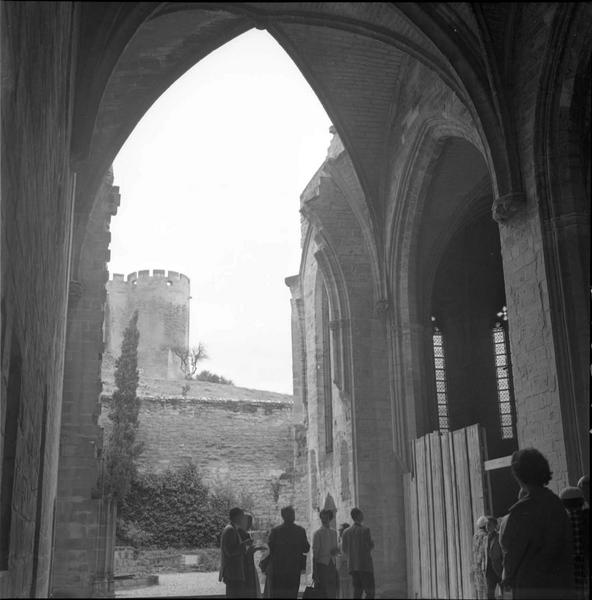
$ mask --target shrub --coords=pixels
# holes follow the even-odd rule
[[[230,385],[234,385],[233,380],[227,379],[220,375],[218,375],[207,370],[202,370],[196,377],[197,380],[202,381]]]
[[[170,469],[160,474],[150,473],[138,476],[132,484],[129,492],[122,503],[119,514],[125,525],[120,528],[122,532],[128,531],[131,523],[139,530],[149,535],[149,542],[159,548],[201,548],[219,545],[219,536],[228,519],[228,509],[237,502],[237,498],[227,489],[220,488],[212,492],[204,483],[195,464],[190,463],[174,470]],[[141,540],[141,536],[136,535],[137,543]]]
[[[117,518],[116,535],[118,542],[122,545],[129,545],[135,548],[146,547],[150,546],[153,540],[153,535],[140,528],[136,523]]]

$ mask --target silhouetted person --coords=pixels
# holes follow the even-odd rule
[[[342,523],[339,528],[339,544],[340,552],[337,557],[337,568],[339,576],[339,590],[340,592],[339,597],[343,599],[352,597],[351,577],[350,577],[349,572],[347,556],[343,550],[342,538],[345,531],[350,525],[347,523]]]
[[[374,599],[375,587],[371,550],[374,546],[369,528],[363,525],[363,512],[358,508],[353,508],[350,513],[354,524],[345,530],[342,537],[342,548],[348,559],[348,567],[352,578],[353,592],[354,599],[362,598],[362,595],[365,591],[365,597],[369,599]]]
[[[501,586],[503,563],[503,557],[501,547],[499,541],[499,535],[497,529],[498,523],[496,518],[492,517],[487,517],[487,558],[485,574],[487,589],[487,596],[488,600],[495,600],[495,592],[497,585]]]
[[[333,516],[333,511],[329,509],[323,509],[319,514],[322,524],[320,528],[313,533],[313,580],[317,589],[323,594],[325,598],[337,598],[337,592],[339,587],[338,574],[336,566],[336,557],[339,552],[337,531],[330,526]]]
[[[270,594],[272,598],[297,598],[300,583],[301,571],[305,570],[306,553],[311,549],[304,528],[295,524],[295,513],[293,507],[288,506],[281,509],[282,524],[273,528],[270,533],[268,542],[271,558],[271,569]]]
[[[239,530],[244,513],[242,509],[235,507],[229,511],[230,522],[225,527],[221,535],[221,540],[220,544],[221,552],[221,565],[220,569],[219,580],[226,584],[226,598],[241,598],[244,592],[245,578],[245,562],[246,546],[249,542],[241,537]]]
[[[573,597],[570,529],[567,514],[559,498],[546,487],[552,477],[547,459],[536,449],[528,448],[512,453],[511,470],[521,489],[518,501],[511,508],[500,533],[500,542],[503,552],[503,585],[511,588],[514,600],[532,599],[569,598]]]
[[[480,516],[476,523],[476,530],[473,536],[472,543],[472,576],[475,595],[478,600],[484,600],[487,596],[486,567],[487,569],[487,545],[488,535],[487,526],[488,520],[486,516]]]
[[[589,589],[589,548],[590,544],[589,531],[589,510],[584,508],[585,501],[583,492],[580,487],[568,487],[561,491],[560,497],[568,515],[570,523],[573,552],[573,563],[574,583],[578,600],[582,600],[588,597]]]

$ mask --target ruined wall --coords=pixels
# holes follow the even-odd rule
[[[231,487],[237,494],[251,495],[254,501],[253,513],[261,527],[279,523],[279,507],[293,501],[293,458],[294,430],[292,423],[293,404],[289,396],[267,392],[261,393],[268,399],[260,400],[241,400],[231,399],[235,394],[225,386],[210,384],[208,396],[195,398],[172,397],[142,398],[139,419],[138,439],[146,444],[138,463],[140,471],[162,471],[168,468],[174,468],[191,461],[198,465],[206,480],[213,486]],[[108,416],[111,400],[104,395],[100,422],[107,438],[111,426]],[[213,395],[212,388],[219,388]]]
[[[190,282],[188,277],[178,272],[155,269],[151,273],[148,269],[129,274],[126,279],[121,274],[114,274],[112,279],[107,282],[107,300],[104,329],[105,344],[104,369],[111,370],[121,351],[121,344],[124,332],[134,311],[138,309],[138,327],[140,334],[138,350],[138,365],[141,376],[149,377],[174,378],[180,375],[179,360],[170,349],[176,346],[187,347],[189,340],[189,314]]]

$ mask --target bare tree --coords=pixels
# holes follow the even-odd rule
[[[171,347],[171,351],[180,359],[181,367],[181,371],[183,372],[185,379],[189,380],[193,379],[198,367],[198,363],[203,360],[208,358],[208,356],[205,345],[200,342],[197,346],[191,347],[177,346]]]

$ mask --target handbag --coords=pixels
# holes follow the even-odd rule
[[[307,571],[306,570],[306,558],[307,558],[305,554],[301,554],[299,557],[300,568],[301,572]]]
[[[267,554],[266,556],[259,561],[259,566],[262,572],[265,574],[270,564],[271,558],[271,554]]]
[[[306,586],[302,596],[303,600],[316,600],[325,599],[324,593],[317,587],[315,585],[311,586]]]

